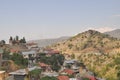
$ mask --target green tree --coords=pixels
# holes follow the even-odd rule
[[[40,78],[41,70],[40,69],[36,69],[29,72],[30,79],[33,78],[36,80],[39,80]]]
[[[41,80],[59,80],[55,77],[51,77],[47,76],[40,79]]]
[[[6,44],[5,40],[1,40],[0,43],[1,47],[2,46]]]
[[[117,76],[118,80],[120,80],[120,70],[117,74]]]
[[[9,40],[12,41],[13,39],[11,35]]]
[[[71,57],[71,59],[75,59],[75,54],[72,54]]]
[[[19,39],[19,36],[16,36],[16,41],[20,40]]]
[[[26,67],[28,64],[28,59],[23,58],[23,56],[21,54],[15,53],[11,56],[11,61],[12,59],[15,63],[16,64],[22,67]],[[22,65],[24,66],[21,66]]]
[[[23,43],[26,43],[26,40],[24,36],[23,39]]]

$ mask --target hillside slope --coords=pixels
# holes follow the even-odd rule
[[[107,35],[101,33],[97,31],[91,30],[87,30],[89,31],[86,31],[75,36],[70,38],[69,40],[63,42],[57,43],[59,44],[55,44],[51,47],[53,48],[61,51],[64,53],[69,53],[67,54],[76,53],[80,53],[93,52],[91,51],[96,52],[105,52],[105,53],[110,50],[117,48],[119,48],[120,46],[120,41]]]
[[[52,48],[62,51],[63,55],[65,53],[72,55],[70,54],[75,54],[76,59],[80,60],[82,62],[86,65],[88,69],[94,72],[95,72],[95,74],[99,77],[105,78],[107,80],[119,80],[119,78],[118,76],[120,72],[119,70],[120,68],[120,40],[117,39],[109,36],[110,35],[106,35],[97,31],[91,30],[87,30],[89,31],[86,31],[75,36],[70,38],[69,40],[52,45]]]

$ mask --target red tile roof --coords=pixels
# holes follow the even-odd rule
[[[50,66],[44,63],[39,63],[40,67],[47,67]]]
[[[61,72],[64,72],[70,75],[74,74],[74,71],[70,69],[66,69]]]
[[[17,49],[11,49],[10,52],[13,53],[18,53],[20,51]]]
[[[67,76],[58,76],[58,78],[57,76],[58,80],[69,80],[69,77]]]
[[[95,80],[97,79],[93,76],[87,76],[87,78],[89,78],[91,80]]]
[[[29,46],[36,45],[38,44],[33,42],[32,42],[30,43],[25,44]]]

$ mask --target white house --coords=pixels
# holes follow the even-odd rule
[[[37,52],[35,51],[28,51],[20,53],[22,54],[24,58],[30,58],[30,55],[32,57],[36,57],[37,56]]]

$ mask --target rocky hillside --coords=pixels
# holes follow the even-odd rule
[[[103,34],[107,34],[111,36],[112,37],[120,39],[120,29],[117,29],[112,31],[106,32]]]
[[[98,77],[105,78],[107,80],[120,80],[119,73],[120,75],[120,60],[119,62],[120,58],[120,40],[117,39],[109,36],[109,35],[104,34],[97,31],[91,30],[87,30],[89,31],[86,31],[75,36],[70,38],[69,40],[52,45],[52,48],[62,51],[63,55],[64,53],[71,54],[75,54],[76,59],[80,60],[82,62],[86,65],[88,69],[96,73],[94,74],[98,76]]]
[[[69,40],[63,42],[57,43],[59,44],[55,44],[51,47],[54,48],[63,52],[64,53],[73,54],[71,53],[76,53],[77,55],[77,53],[81,54],[79,53],[95,52],[102,53],[106,53],[112,50],[120,47],[120,41],[116,39],[111,37],[108,35],[103,34],[97,31],[91,30],[87,30],[89,31],[86,31],[75,36],[70,38]]]

